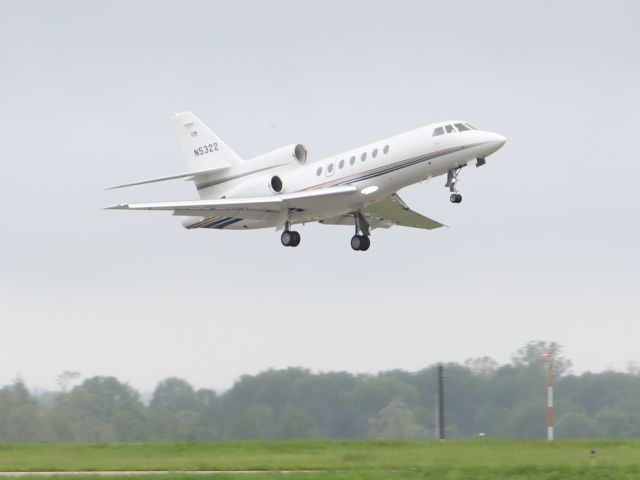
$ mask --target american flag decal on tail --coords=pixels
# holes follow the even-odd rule
[[[195,131],[193,131],[190,133],[191,137],[197,137],[198,133],[198,132],[194,130]]]

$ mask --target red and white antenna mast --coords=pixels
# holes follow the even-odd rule
[[[554,405],[553,388],[554,384],[553,365],[553,353],[549,351],[543,353],[543,355],[547,361],[546,365],[547,369],[547,439],[551,442],[554,438]]]

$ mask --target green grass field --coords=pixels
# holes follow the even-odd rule
[[[640,480],[640,441],[580,440],[548,442],[544,441],[504,441],[479,439],[470,441],[316,441],[137,444],[90,445],[86,444],[40,444],[0,445],[0,471],[32,471],[167,470],[259,470],[264,472],[251,474],[252,480],[269,480],[286,476],[287,480],[428,480],[432,479],[459,480],[506,480],[597,479]],[[172,479],[187,480],[209,478],[224,480],[233,477],[237,480],[238,474],[201,475],[177,473],[168,475]],[[594,447],[598,452],[597,466],[590,465],[589,452]],[[161,480],[167,476],[134,477],[139,480]],[[273,470],[288,470],[293,472],[285,474]]]

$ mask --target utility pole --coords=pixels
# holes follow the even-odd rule
[[[548,441],[554,441],[554,402],[553,389],[554,385],[553,362],[553,353],[548,351],[542,355],[547,359],[546,365],[547,371],[547,437]]]
[[[444,406],[444,369],[442,365],[439,365],[437,369],[438,375],[438,417],[439,439],[444,441],[445,437],[445,429]]]

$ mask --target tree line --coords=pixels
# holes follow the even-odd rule
[[[219,393],[209,389],[197,389],[181,378],[168,378],[158,383],[149,402],[142,402],[139,391],[113,377],[98,376],[89,378],[70,388],[78,374],[69,371],[59,376],[59,391],[32,393],[20,379],[0,389],[0,442],[41,442],[45,441],[88,442],[196,441],[250,439],[352,438],[434,438],[437,428],[437,364],[416,372],[395,370],[372,374],[354,374],[346,372],[314,373],[301,367],[270,371],[240,377],[228,391]],[[509,364],[500,365],[488,356],[445,365],[446,434],[452,438],[468,438],[480,435],[504,438],[545,438],[546,427],[545,351],[553,351],[556,380],[556,434],[558,438],[595,437],[640,437],[640,376],[638,371],[570,374],[571,362],[562,356],[560,346],[554,343],[532,342],[517,350]]]

